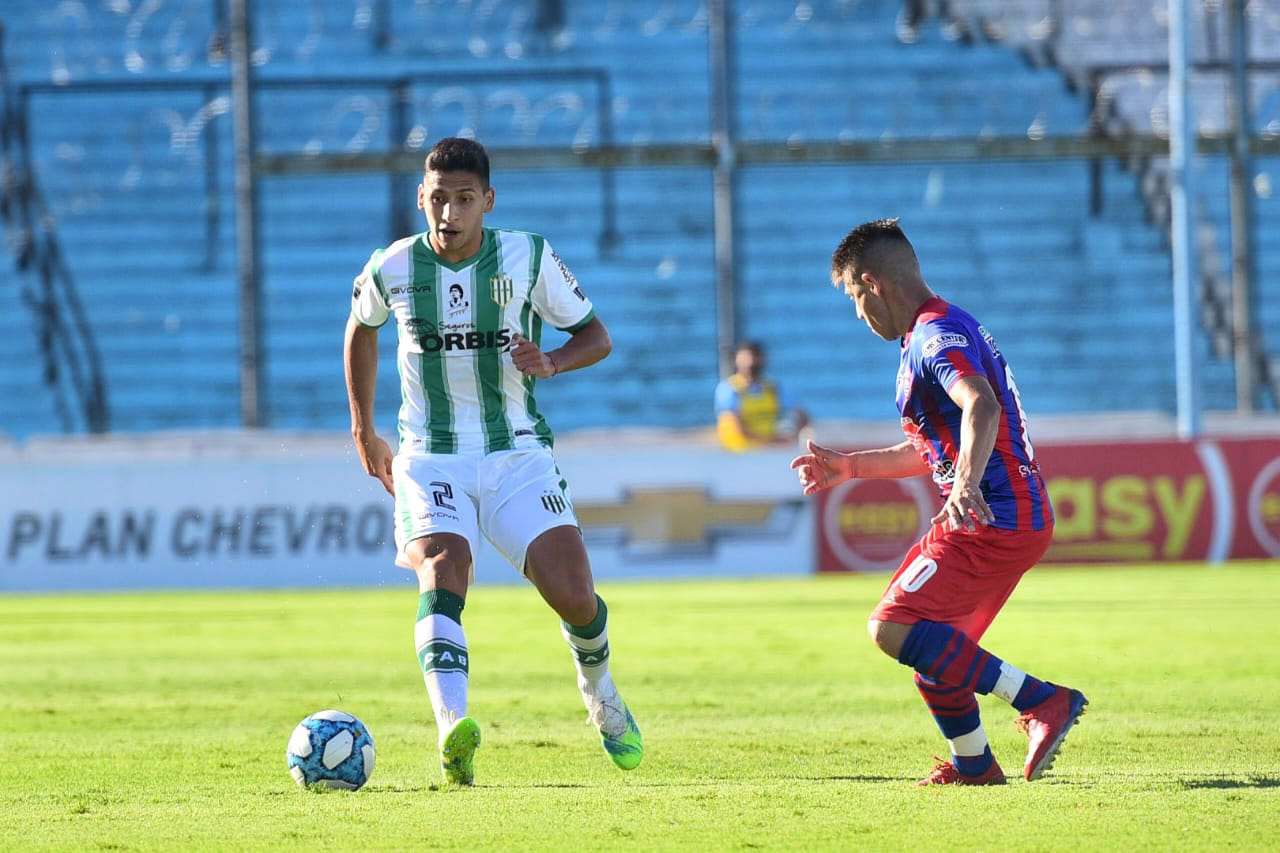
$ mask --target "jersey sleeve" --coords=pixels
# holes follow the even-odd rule
[[[378,271],[383,252],[379,250],[374,253],[354,281],[351,306],[351,314],[363,325],[371,327],[380,327],[386,322],[390,314],[390,309]]]
[[[740,408],[740,400],[738,394],[729,381],[721,381],[717,386],[715,392],[715,410],[718,415],[727,412],[737,412]]]
[[[949,322],[945,318],[928,323],[921,331],[920,358],[922,371],[934,376],[944,390],[949,391],[956,381],[968,376],[986,376],[980,350],[981,340],[961,323]]]
[[[537,279],[532,294],[533,307],[544,320],[562,331],[575,332],[594,317],[593,305],[578,284],[573,274],[549,243],[545,243]]]

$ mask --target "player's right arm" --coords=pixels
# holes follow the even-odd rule
[[[715,390],[714,401],[717,417],[717,430],[723,444],[731,449],[744,449],[754,442],[764,442],[763,438],[754,434],[748,427],[741,415],[741,406],[740,395],[728,379],[720,381]]]
[[[389,318],[390,311],[375,272],[381,252],[374,254],[354,284],[352,307],[344,335],[344,370],[349,401],[353,439],[366,473],[378,479],[390,494],[394,494],[391,465],[393,454],[386,442],[377,436],[374,424],[374,407],[378,353],[377,336],[379,326]]]
[[[723,428],[742,442],[766,442],[766,438],[758,435],[748,427],[738,411],[734,409],[726,409],[719,412],[719,417],[724,423]]]
[[[386,442],[377,435],[374,426],[374,395],[376,384],[378,351],[377,342],[377,328],[364,326],[353,316],[348,319],[344,343],[344,366],[350,407],[352,435],[364,469],[369,475],[378,478],[390,494],[394,494],[391,469],[392,452]]]
[[[908,440],[887,448],[844,453],[824,447],[810,440],[807,444],[808,452],[792,460],[791,467],[796,470],[805,495],[809,495],[851,479],[904,478],[928,473],[929,469]]]

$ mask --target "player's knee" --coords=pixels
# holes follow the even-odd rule
[[[539,585],[540,592],[560,618],[571,625],[580,626],[588,625],[594,621],[598,612],[598,600],[592,584],[573,577],[561,576],[552,582]]]
[[[901,626],[897,623],[887,622],[875,619],[870,619],[867,624],[868,634],[875,645],[888,655],[896,659],[901,649],[903,640]]]
[[[597,601],[588,558],[579,533],[575,527],[563,526],[544,532],[532,542],[526,553],[525,574],[561,618],[572,625],[587,625],[596,618]]]
[[[408,543],[405,548],[405,555],[414,571],[420,573],[427,572],[443,579],[447,579],[469,570],[472,558],[468,543],[462,537],[442,535],[424,537]]]
[[[596,618],[598,611],[598,601],[593,589],[575,589],[563,598],[560,605],[557,609],[560,617],[571,625],[582,626],[591,624]]]
[[[874,619],[869,619],[867,623],[867,634],[875,645],[880,646],[880,639],[879,634],[882,623],[878,620]]]

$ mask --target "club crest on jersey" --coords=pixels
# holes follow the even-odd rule
[[[490,291],[492,299],[498,306],[503,307],[514,297],[514,283],[512,278],[502,271],[490,278]]]
[[[898,396],[902,396],[906,394],[909,388],[912,375],[910,365],[904,362],[900,367],[896,379],[896,392]]]
[[[568,502],[563,496],[554,492],[546,492],[541,497],[542,504],[546,510],[554,514],[559,515],[563,513],[568,507]]]

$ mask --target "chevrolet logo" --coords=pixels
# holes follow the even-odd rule
[[[602,533],[606,530],[621,530],[623,541],[633,545],[684,547],[709,547],[717,536],[741,534],[775,533],[774,526],[769,523],[774,513],[784,502],[760,499],[713,500],[702,487],[689,489],[628,490],[620,504],[575,505],[576,514],[586,533]]]

